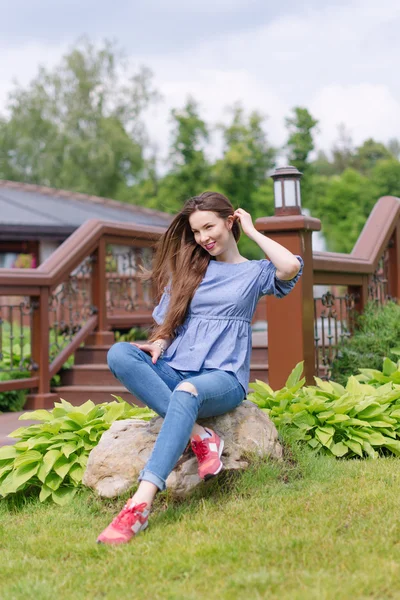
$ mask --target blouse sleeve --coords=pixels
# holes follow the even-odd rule
[[[153,310],[152,316],[158,325],[161,325],[163,322],[168,309],[170,297],[170,283],[165,287],[159,303]]]
[[[277,277],[276,274],[277,269],[271,261],[264,259],[259,261],[261,267],[259,279],[259,296],[268,295],[273,295],[279,298],[286,296],[293,288],[301,276],[303,271],[304,261],[300,256],[296,255],[296,257],[299,261],[301,266],[299,271],[293,279],[289,280],[282,280]]]

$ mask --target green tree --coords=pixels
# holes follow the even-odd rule
[[[393,158],[391,152],[381,143],[369,138],[363,144],[356,148],[356,152],[353,161],[352,167],[365,174],[368,174],[375,165],[381,160]]]
[[[213,170],[213,188],[222,192],[230,199],[235,208],[241,207],[252,215],[253,219],[270,214],[273,206],[272,182],[267,183],[268,177],[268,172],[273,166],[277,150],[270,145],[263,127],[265,117],[254,111],[247,116],[239,103],[231,108],[232,119],[229,124],[218,124],[218,130],[222,133],[223,141],[223,157],[216,161]],[[242,236],[239,246],[240,251],[249,258],[260,258],[262,254],[257,245],[250,241],[246,236]]]
[[[341,123],[338,127],[338,137],[332,148],[333,165],[335,174],[341,174],[346,169],[352,167],[354,160],[354,154],[355,152],[351,135],[346,128],[345,124]]]
[[[330,176],[336,174],[335,165],[330,161],[326,152],[322,150],[318,150],[316,159],[311,163],[311,171],[317,175]]]
[[[213,173],[214,182],[221,191],[227,195],[235,206],[244,208],[250,212],[255,208],[252,198],[254,193],[266,179],[275,159],[276,151],[269,143],[263,125],[265,118],[255,111],[246,116],[243,108],[239,103],[231,109],[232,119],[229,124],[219,124],[218,128],[223,137],[223,157],[215,162]]]
[[[346,169],[342,175],[319,181],[320,188],[319,193],[315,194],[318,200],[312,199],[312,215],[322,220],[322,231],[326,239],[329,250],[350,253],[371,211],[379,196],[378,188],[370,179],[353,169]]]
[[[155,203],[159,209],[174,212],[178,211],[186,199],[199,194],[209,188],[211,179],[211,167],[205,155],[205,147],[209,139],[209,130],[204,120],[200,117],[198,105],[194,99],[189,98],[182,110],[172,109],[171,114],[171,119],[173,126],[171,148],[169,158],[170,169],[164,178],[160,181],[157,198]]]
[[[293,110],[293,114],[285,119],[286,126],[288,130],[289,136],[285,147],[289,150],[288,159],[288,163],[298,168],[303,174],[303,186],[310,169],[309,155],[314,148],[313,131],[319,122],[314,119],[306,108],[296,106]]]
[[[157,96],[151,85],[151,72],[143,67],[138,73],[131,73],[120,51],[111,43],[106,41],[100,48],[83,38],[72,51],[65,55],[54,70],[39,69],[39,73],[26,89],[17,86],[9,96],[8,107],[10,116],[0,121],[0,177],[13,180],[25,181],[105,196],[119,197],[126,187],[139,179],[144,166],[143,147],[146,142],[146,134],[141,118],[142,112]]]
[[[394,158],[378,161],[371,171],[371,180],[378,190],[378,196],[393,195],[391,196],[400,197],[400,162]]]

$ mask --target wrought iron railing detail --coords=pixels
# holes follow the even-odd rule
[[[391,240],[380,260],[374,273],[369,277],[368,286],[368,294],[369,300],[372,300],[379,304],[383,304],[390,298],[388,290],[389,274],[389,249],[394,240]]]
[[[71,342],[74,336],[81,328],[85,323],[89,317],[97,312],[97,307],[93,306],[92,299],[92,278],[94,257],[88,256],[71,274],[68,279],[60,284],[53,290],[49,300],[49,354],[50,360],[54,359],[60,352],[64,348]]]
[[[151,265],[153,250],[149,247],[118,246],[110,245],[107,248],[106,260],[107,302],[107,313],[111,315],[151,310],[153,306],[151,283],[142,281],[140,277],[141,271],[140,266],[150,269]]]
[[[357,294],[346,294],[342,296],[335,296],[330,290],[318,298],[314,298],[314,330],[315,352],[315,369],[317,376],[325,378],[329,377],[331,366],[333,361],[336,357],[341,344],[351,336],[355,323]]]
[[[4,304],[0,304],[0,373],[6,372],[16,374],[29,374],[29,372],[37,370],[38,366],[32,359],[31,336],[34,309],[37,309],[37,303],[33,302],[27,297],[10,297],[7,303],[7,297],[3,298]]]

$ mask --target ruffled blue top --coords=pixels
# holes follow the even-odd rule
[[[291,291],[302,274],[303,262],[301,257],[297,256],[301,264],[300,272],[291,280],[285,281],[276,277],[276,268],[271,261],[265,259],[234,263],[211,260],[204,276],[191,301],[185,321],[177,330],[177,335],[166,351],[163,358],[173,368],[184,371],[199,371],[204,368],[226,370],[235,375],[247,394],[250,372],[250,359],[252,346],[251,323],[258,300],[264,295],[273,295],[281,299]],[[169,299],[168,285],[153,312],[153,318],[158,324],[162,323],[168,307]]]

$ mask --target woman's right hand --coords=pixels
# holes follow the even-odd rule
[[[139,343],[131,342],[132,345],[134,345],[145,352],[151,355],[152,359],[152,363],[155,364],[160,356],[162,351],[160,346],[158,344],[146,343]]]

